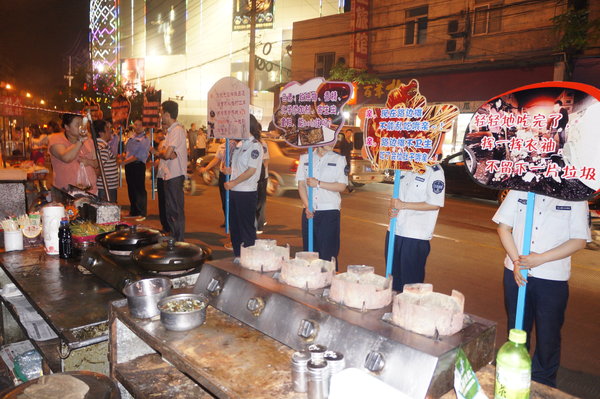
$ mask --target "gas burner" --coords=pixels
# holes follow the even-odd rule
[[[154,275],[159,276],[163,276],[173,278],[184,276],[191,274],[196,273],[200,271],[200,267],[193,267],[195,268],[184,269],[186,270],[170,271],[148,271],[148,273]]]

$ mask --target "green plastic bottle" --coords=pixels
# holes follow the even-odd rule
[[[509,341],[504,344],[500,349],[497,355],[496,364],[495,399],[528,399],[530,396],[531,372],[531,359],[525,344],[527,337],[525,330],[511,329],[509,333]]]

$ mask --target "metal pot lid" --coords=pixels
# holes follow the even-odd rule
[[[131,257],[139,266],[151,271],[173,271],[189,269],[200,266],[208,257],[212,251],[208,248],[185,242],[176,242],[172,237],[157,244],[137,249],[132,253]]]
[[[157,243],[162,234],[158,230],[147,228],[141,228],[135,225],[130,226],[124,225],[118,225],[115,231],[98,235],[96,239],[97,242],[109,250],[124,251],[132,251],[140,247]]]

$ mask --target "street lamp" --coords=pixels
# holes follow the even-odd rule
[[[27,92],[26,95],[27,98],[31,98],[32,97],[31,93]]]
[[[12,87],[8,82],[5,86],[5,88],[9,90],[13,88]]]
[[[41,105],[45,105],[46,104],[45,100],[41,99],[40,102]]]

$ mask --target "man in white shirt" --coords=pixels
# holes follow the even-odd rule
[[[410,171],[401,173],[400,191],[398,199],[391,199],[390,208],[388,212],[390,218],[396,217],[395,237],[394,241],[392,273],[393,277],[393,289],[402,293],[404,284],[424,283],[426,262],[430,249],[430,244],[440,208],[444,206],[445,186],[445,178],[443,170],[439,165],[426,166],[425,172],[421,174]],[[385,255],[387,259],[389,231],[386,235]]]
[[[528,196],[526,192],[511,190],[492,219],[498,224],[498,233],[507,255],[505,259],[504,280],[505,305],[508,317],[508,329],[514,328],[518,291],[519,287],[527,283],[523,328],[527,332],[529,345],[529,335],[535,322],[536,330],[536,346],[532,360],[532,380],[555,387],[560,358],[560,330],[562,326],[568,298],[568,280],[570,276],[571,255],[585,246],[592,239],[588,222],[588,206],[586,201],[571,202],[540,195],[535,196],[530,255],[520,255],[523,243]],[[528,270],[528,279],[522,277],[521,270]]]
[[[335,258],[337,270],[337,258],[340,247],[340,225],[341,193],[345,190],[348,184],[348,168],[345,157],[333,152],[333,144],[317,148],[313,157],[313,177],[308,177],[308,154],[304,154],[300,157],[299,164],[296,174],[296,180],[298,184],[299,194],[303,204],[302,221],[303,244],[304,250],[308,251],[308,219],[313,218],[314,242],[313,250],[319,253],[320,259],[330,261]],[[313,187],[313,212],[309,210],[308,186]]]
[[[176,241],[184,241],[185,224],[184,201],[183,185],[187,171],[187,161],[186,132],[184,128],[176,119],[178,115],[178,103],[169,100],[162,103],[161,108],[161,116],[163,127],[167,128],[167,132],[163,148],[160,152],[151,147],[151,151],[160,161],[158,169],[157,177],[163,179],[165,199],[165,206],[166,220],[170,232]]]

